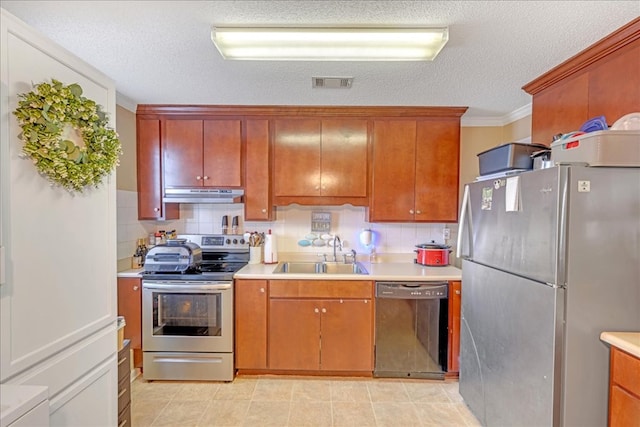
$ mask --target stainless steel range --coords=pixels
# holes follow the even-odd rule
[[[142,274],[143,298],[142,304],[143,376],[149,380],[207,380],[232,381],[234,376],[233,356],[233,274],[247,264],[249,259],[249,245],[240,235],[182,235],[164,245],[157,245],[148,252],[145,262],[146,271]]]

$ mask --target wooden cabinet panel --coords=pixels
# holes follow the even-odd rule
[[[322,120],[321,139],[321,195],[332,197],[367,197],[367,172],[368,158],[367,121],[355,119],[326,119]]]
[[[640,359],[636,358],[629,354],[614,347],[612,350],[611,358],[612,370],[612,381],[617,384],[625,388],[630,392],[640,397]]]
[[[350,203],[366,203],[368,176],[368,122],[364,119],[299,119],[279,120],[275,121],[274,142],[274,195],[276,204],[287,204],[291,203],[328,205]]]
[[[415,174],[415,220],[422,221],[457,222],[458,216],[458,199],[457,195],[459,179],[459,136],[460,128],[458,120],[446,121],[421,121],[417,123]]]
[[[333,280],[329,281],[315,280],[271,280],[269,284],[270,286],[270,297],[275,298],[373,298],[373,282],[369,281]]]
[[[448,373],[459,373],[460,335],[461,315],[461,294],[462,290],[460,281],[453,281],[449,283],[449,296],[448,300],[449,320],[448,328],[449,332],[448,357]]]
[[[374,122],[373,139],[373,176],[369,215],[371,222],[390,220],[403,221],[413,221],[414,217],[413,211],[415,203],[415,152],[416,122],[411,120],[401,121],[386,121],[378,120]]]
[[[609,411],[609,426],[614,427],[634,427],[640,425],[640,359],[629,354],[615,347],[611,347],[610,370]]]
[[[130,348],[134,350],[134,367],[142,367],[142,299],[141,278],[135,278],[121,277],[117,279],[117,307],[118,315],[125,317],[124,338],[130,340]]]
[[[271,298],[269,305],[269,365],[270,369],[295,370],[317,370],[320,365],[320,304],[316,300],[276,299]]]
[[[166,187],[238,187],[242,185],[241,174],[241,120],[181,120],[165,119],[164,124],[165,134],[163,140],[164,175]]]
[[[309,119],[291,119],[289,120],[276,120],[274,134],[274,196],[320,196],[321,138],[321,120]]]
[[[583,74],[553,86],[535,95],[532,110],[532,142],[550,145],[553,135],[560,133],[567,133],[579,129],[588,118],[588,78],[587,74]]]
[[[622,116],[630,113],[640,111],[640,39],[624,49],[611,55],[605,63],[594,64],[593,68],[589,70],[589,89],[588,118],[605,115],[609,126]]]
[[[269,136],[269,124],[268,120],[246,120],[246,127],[245,196],[245,220],[250,221],[261,221],[272,220],[272,214],[273,210],[272,206],[270,190],[270,163]]]
[[[359,300],[323,300],[321,312],[321,370],[334,371],[373,371],[373,365],[373,305],[370,299]]]
[[[193,187],[202,186],[203,150],[203,120],[176,120],[166,119],[164,123],[164,134],[162,147],[163,151],[165,187]]]
[[[268,301],[266,280],[236,280],[234,288],[235,292],[235,365],[237,369],[267,369],[267,305]]]
[[[142,220],[171,219],[179,219],[179,204],[163,204],[162,199],[163,190],[162,186],[161,151],[161,125],[158,119],[139,119],[137,121],[137,175],[138,197],[138,218]]]
[[[320,281],[273,280],[269,282],[270,303],[269,308],[269,368],[275,370],[342,371],[357,371],[372,372],[373,365],[373,281]]]
[[[634,19],[606,37],[573,56],[523,87],[526,92],[533,95],[532,118],[532,142],[550,144],[553,135],[578,130],[584,122],[593,117],[604,115],[610,125],[623,115],[640,110],[640,19]]]
[[[202,185],[206,186],[235,187],[239,187],[242,185],[241,176],[241,124],[240,120],[204,120],[203,153],[203,175]]]
[[[637,427],[640,423],[640,398],[631,394],[623,388],[615,385],[610,389],[610,399],[611,403],[609,417],[609,427]]]

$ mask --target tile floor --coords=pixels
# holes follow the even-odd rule
[[[199,426],[346,426],[481,426],[463,403],[459,394],[457,381],[408,380],[394,379],[255,376],[239,376],[232,383],[204,382],[147,381],[138,376],[132,385],[132,423],[133,427],[156,426],[174,426],[178,427]]]

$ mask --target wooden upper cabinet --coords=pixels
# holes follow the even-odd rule
[[[241,173],[241,156],[242,152],[241,125],[241,120],[204,120],[203,155],[203,186],[238,187],[242,186]]]
[[[389,121],[379,120],[374,122],[373,149],[373,176],[369,215],[369,221],[386,221],[411,222],[415,221],[446,222],[457,222],[457,205],[459,161],[459,119],[435,118],[431,120],[401,120]]]
[[[274,138],[274,196],[320,196],[321,141],[321,121],[313,119],[288,119],[275,121]]]
[[[137,175],[138,197],[138,217],[142,220],[173,219],[179,218],[179,204],[163,204],[162,199],[163,191],[161,179],[162,175],[161,162],[161,124],[159,119],[147,119],[137,118]]]
[[[203,143],[203,120],[178,120],[166,119],[164,123],[164,135],[162,148],[164,160],[164,171],[165,187],[195,187],[203,185],[202,173]]]
[[[241,128],[239,120],[197,120],[165,119],[164,124],[164,132],[163,145],[165,187],[241,187]]]
[[[411,120],[385,121],[379,120],[374,122],[373,135],[373,158],[372,189],[369,214],[371,222],[386,220],[414,221],[415,189],[416,122]]]
[[[322,121],[321,138],[321,195],[339,197],[367,197],[367,172],[368,156],[367,121],[355,119],[326,119]]]
[[[368,156],[368,127],[366,119],[280,119],[275,121],[274,136],[274,195],[279,201],[305,203],[305,197],[312,198],[313,202],[321,202],[325,204],[339,204],[351,202],[333,198],[361,198],[365,200],[367,196]]]
[[[417,122],[416,156],[415,203],[415,220],[419,221],[456,222],[458,217],[458,199],[457,195],[459,182],[459,137],[460,129],[459,120],[433,120]]]
[[[273,219],[273,209],[271,200],[270,185],[270,165],[269,120],[256,120],[250,119],[246,121],[246,146],[245,169],[245,214],[244,219],[250,221],[264,221]]]
[[[640,38],[625,49],[609,56],[608,62],[595,64],[589,72],[589,97],[588,114],[589,118],[604,115],[610,126],[619,118],[632,112],[640,111]]]
[[[559,133],[567,133],[578,129],[588,118],[588,76],[583,74],[553,86],[536,95],[534,104],[532,108],[532,129],[536,130],[532,134],[532,142],[550,145],[553,136]]]
[[[532,142],[550,144],[553,135],[577,130],[589,119],[600,116],[605,116],[609,127],[621,117],[630,113],[640,111],[640,18],[636,18],[616,31],[522,87],[528,93],[533,95],[532,110]]]

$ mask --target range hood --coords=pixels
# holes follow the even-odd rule
[[[168,203],[187,203],[202,204],[206,203],[211,204],[225,204],[242,203],[242,197],[244,194],[244,189],[235,189],[191,188],[167,188],[164,193],[163,202]]]

